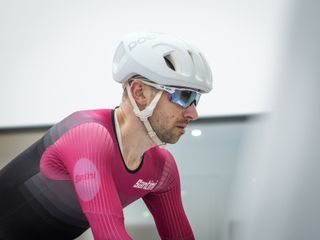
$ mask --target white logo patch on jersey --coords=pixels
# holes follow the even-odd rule
[[[89,201],[92,200],[99,191],[101,183],[99,172],[95,165],[92,161],[88,159],[83,158],[78,160],[74,167],[74,177],[75,188],[81,200],[85,201]]]
[[[135,188],[147,190],[151,190],[154,189],[158,182],[159,181],[154,182],[153,180],[149,180],[148,182],[143,181],[143,179],[139,179],[133,186]]]

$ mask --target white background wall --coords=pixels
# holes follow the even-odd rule
[[[238,160],[239,166],[235,173],[234,186],[234,193],[231,199],[232,204],[228,208],[230,213],[228,220],[238,223],[231,240],[316,240],[320,239],[320,190],[319,186],[320,178],[320,133],[320,97],[319,93],[320,85],[320,73],[319,69],[320,51],[320,1],[295,0],[286,43],[285,55],[281,70],[278,77],[280,84],[272,117],[257,123],[251,134],[247,135],[247,140],[242,148],[243,153]]]
[[[184,1],[180,0],[163,0],[159,1],[147,0],[126,1],[122,0],[89,1],[79,0],[62,1],[36,0],[0,0],[0,128],[19,126],[30,126],[50,124],[57,122],[71,112],[82,109],[114,107],[120,102],[121,86],[112,80],[111,67],[112,56],[119,41],[126,33],[136,31],[157,31],[173,34],[195,45],[203,51],[213,69],[214,89],[209,95],[203,96],[198,109],[201,116],[235,115],[240,114],[265,112],[271,109],[274,73],[277,68],[279,57],[278,50],[281,46],[286,23],[288,9],[290,8],[289,0],[271,0],[267,1],[249,0],[227,0],[223,1],[213,0]]]

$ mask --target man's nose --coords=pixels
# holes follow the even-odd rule
[[[198,117],[198,113],[195,105],[194,103],[192,104],[187,108],[184,111],[184,117],[191,121],[193,121],[197,119]]]

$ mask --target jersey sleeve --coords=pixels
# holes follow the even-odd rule
[[[181,197],[181,193],[180,180],[178,170],[174,159],[168,151],[168,158],[165,162],[161,178],[159,183],[155,191],[148,194],[143,199],[148,208],[152,214],[156,224],[161,239],[166,240],[183,240],[181,239],[190,240],[195,239],[189,222],[185,213],[183,206]]]
[[[100,124],[91,122],[80,125],[71,129],[62,136],[51,146],[46,151],[42,157],[40,167],[42,172],[46,175],[50,177],[50,173],[47,169],[51,169],[56,166],[46,166],[52,164],[57,165],[56,172],[51,171],[51,176],[56,176],[58,173],[66,179],[68,174],[73,184],[82,209],[90,225],[95,240],[110,239],[132,239],[125,230],[123,213],[121,204],[111,172],[111,162],[113,155],[113,141],[108,131]]]

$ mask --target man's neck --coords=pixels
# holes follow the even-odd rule
[[[143,155],[146,151],[155,146],[154,142],[151,139],[148,135],[144,126],[140,119],[136,117],[132,110],[131,104],[126,103],[122,103],[119,108],[116,109],[115,114],[119,124],[120,131],[122,142],[122,154],[127,167],[131,170],[136,169],[140,164]]]

